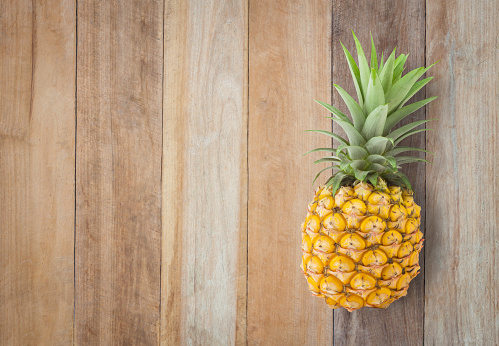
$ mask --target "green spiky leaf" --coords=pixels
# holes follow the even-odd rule
[[[343,120],[333,118],[332,120],[341,126],[341,127],[345,132],[347,135],[350,144],[357,146],[363,146],[366,142],[364,138],[361,134],[351,123],[343,121]]]
[[[370,71],[363,49],[359,41],[353,32],[352,31],[356,47],[356,48],[358,56],[358,63],[360,75],[361,85],[363,95],[366,95],[367,91],[368,81],[369,81]]]
[[[396,49],[395,48],[388,58],[386,62],[381,70],[379,79],[380,78],[383,88],[384,92],[386,93],[392,85],[393,76],[393,72],[395,56]]]
[[[434,155],[433,153],[427,150],[419,148],[411,147],[405,147],[397,146],[397,147],[387,152],[386,155],[395,156],[399,155],[398,154],[411,151],[424,152]]]
[[[407,189],[412,190],[412,187],[409,180],[406,175],[401,172],[397,172],[396,175],[399,176],[406,186]]]
[[[316,102],[323,106],[325,108],[339,119],[343,120],[344,121],[349,122],[351,123],[349,118],[346,115],[336,108],[324,102],[315,100],[317,101]]]
[[[347,174],[342,172],[338,172],[334,177],[334,179],[329,183],[332,184],[332,194],[335,195],[338,190],[343,179],[347,178]]]
[[[424,100],[419,101],[408,105],[397,110],[388,117],[384,126],[383,135],[387,135],[393,127],[407,116],[412,113],[424,106],[435,99],[437,97],[431,97]]]
[[[364,109],[367,114],[370,114],[373,110],[382,105],[385,104],[385,96],[382,84],[375,70],[373,68],[371,71],[365,102]]]
[[[335,152],[336,150],[336,148],[317,148],[312,150],[311,150],[303,154],[303,156],[304,156],[311,153],[316,152],[322,151]]]
[[[312,186],[315,182],[323,172],[329,169],[331,169],[338,166],[335,165],[334,166],[330,166],[323,169],[318,172],[313,181],[312,184]]]
[[[430,81],[434,78],[433,77],[429,77],[415,83],[411,88],[405,98],[401,103],[399,107],[399,109],[404,106],[406,102],[410,99],[421,89]]]
[[[403,156],[401,157],[396,157],[397,165],[399,165],[410,163],[419,162],[432,163],[429,161],[421,158],[410,156]]]
[[[355,178],[361,181],[363,181],[365,180],[367,176],[370,172],[368,171],[361,170],[354,168],[354,174]]]
[[[357,146],[346,146],[345,149],[347,150],[349,157],[353,160],[360,160],[366,158],[369,154],[363,147]]]
[[[400,56],[395,59],[394,66],[394,70],[392,80],[392,84],[394,84],[401,78],[402,72],[403,72],[405,63],[408,57],[408,55],[402,54]]]
[[[371,62],[370,67],[376,71],[378,71],[378,63],[377,59],[376,50],[373,38],[371,33]]]
[[[379,174],[375,172],[371,172],[373,173],[369,173],[367,177],[367,180],[375,187],[377,186],[377,182],[378,180]]]
[[[366,120],[363,128],[361,132],[362,136],[367,139],[367,138],[371,138],[375,137],[382,136],[385,125],[387,119],[388,105],[380,105],[369,114]]]
[[[315,132],[319,133],[324,134],[335,139],[340,143],[349,145],[348,141],[344,139],[340,136],[329,131],[321,130],[304,130],[307,132]]]
[[[348,108],[352,117],[355,128],[361,129],[364,124],[365,118],[364,113],[362,109],[356,101],[342,88],[335,84],[335,87],[344,101]]]
[[[388,134],[386,137],[389,138],[393,139],[394,142],[397,143],[397,140],[401,137],[406,134],[411,130],[416,127],[433,120],[434,119],[430,119],[426,120],[422,120],[414,122],[411,123],[401,127]]]
[[[363,108],[364,99],[361,87],[360,71],[352,56],[345,46],[340,42],[343,48],[350,70],[357,94],[358,98],[358,102],[361,108]]]
[[[388,161],[386,159],[384,156],[376,154],[370,154],[365,160],[368,164],[375,162],[373,163],[386,164],[384,163]]]
[[[364,170],[368,165],[368,163],[364,160],[353,160],[353,161],[349,163],[349,166],[355,169]]]
[[[385,100],[389,105],[388,113],[391,114],[395,110],[396,110],[402,101],[406,96],[413,85],[419,78],[421,73],[425,68],[418,68],[408,73],[403,77],[391,86],[386,94]]]
[[[432,131],[432,129],[426,129],[426,128],[424,129],[414,130],[409,132],[404,135],[400,137],[395,141],[395,145],[397,145],[404,139],[412,135],[422,132],[428,131]]]
[[[316,164],[324,162],[337,162],[337,163],[341,162],[341,159],[337,157],[333,156],[329,157],[322,158],[318,160],[314,161],[314,164]]]
[[[379,155],[383,154],[388,147],[389,146],[394,144],[393,140],[385,137],[373,137],[365,144],[364,148],[371,154],[379,154]]]
[[[384,172],[388,171],[388,168],[384,165],[376,163],[371,163],[367,168],[367,170],[372,171],[374,171],[380,174],[384,173]]]

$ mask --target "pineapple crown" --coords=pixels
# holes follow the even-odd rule
[[[318,159],[315,163],[329,162],[333,165],[320,170],[314,179],[314,183],[322,172],[335,167],[338,171],[325,182],[327,187],[332,186],[333,194],[342,186],[354,181],[369,182],[377,188],[386,185],[385,181],[412,190],[409,180],[399,169],[404,164],[415,162],[430,162],[421,158],[410,156],[401,156],[401,154],[413,151],[428,152],[422,148],[398,146],[402,140],[412,135],[429,129],[414,129],[431,120],[422,120],[413,122],[393,130],[396,125],[407,116],[437,98],[433,97],[405,105],[411,98],[434,77],[431,77],[418,81],[434,64],[428,67],[420,67],[402,75],[408,54],[401,54],[396,57],[396,47],[385,62],[382,55],[378,64],[376,50],[371,34],[371,57],[369,65],[360,42],[352,31],[355,42],[358,58],[358,65],[346,47],[341,42],[356,89],[358,103],[347,92],[338,85],[334,85],[349,110],[350,118],[336,108],[324,102],[316,101],[334,115],[330,118],[339,125],[347,135],[346,139],[330,131],[318,130],[306,130],[324,134],[331,137],[341,144],[336,148],[317,148],[304,154],[320,151],[332,152],[334,155]]]

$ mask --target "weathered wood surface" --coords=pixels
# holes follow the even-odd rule
[[[75,264],[76,268],[75,317],[75,343],[82,345],[98,344],[107,345],[151,345],[159,341],[160,315],[161,210],[162,107],[163,33],[162,23],[163,1],[110,2],[83,1],[78,4],[77,117],[76,174],[76,225]]]
[[[72,1],[55,0],[46,2],[32,1],[5,1],[0,6],[0,264],[0,345],[59,345],[72,343],[73,308],[74,188],[75,122],[75,7]]]
[[[427,226],[425,296],[425,344],[466,344],[499,345],[499,241],[499,211],[499,125],[498,121],[499,101],[498,89],[499,81],[498,34],[499,1],[477,1],[472,4],[463,0],[448,2],[427,2],[427,61],[442,60],[429,74],[435,77],[427,91],[440,97],[428,107],[429,118],[439,118],[430,126],[436,130],[428,135],[428,149],[436,154],[433,165],[427,169]]]
[[[396,46],[397,54],[410,53],[405,72],[425,65],[425,37],[424,33],[425,17],[425,1],[384,1],[375,1],[365,0],[353,2],[333,0],[333,83],[341,86],[352,95],[356,95],[352,79],[340,41],[341,40],[357,60],[357,56],[351,30],[355,32],[365,49],[366,55],[370,57],[370,32],[372,32],[379,56],[383,50],[385,60]],[[363,309],[350,313],[343,309],[334,310],[334,345],[370,344],[375,345],[421,345],[423,340],[424,292],[424,264],[420,274],[411,282],[407,296],[392,304],[387,310]],[[404,166],[403,170],[410,180],[415,191],[415,200],[422,208],[422,229],[424,234],[425,186],[425,164],[412,164]],[[404,145],[425,148],[425,133],[412,136],[406,140]],[[347,109],[338,93],[334,90],[332,99],[336,107],[347,113]],[[403,124],[426,118],[422,108],[404,120]],[[420,91],[412,100],[416,101],[424,98],[424,91]],[[338,132],[342,129],[334,123],[334,131]],[[424,263],[424,251],[420,256],[420,262]]]
[[[248,6],[245,1],[216,1],[206,2],[177,0],[167,2],[165,9],[164,147],[163,164],[163,236],[162,279],[162,344],[225,345],[246,343],[246,314],[247,160],[247,75],[246,19]]]
[[[300,248],[301,238],[300,226],[306,215],[306,206],[313,197],[312,177],[317,168],[313,166],[311,157],[302,157],[303,153],[312,148],[331,145],[330,138],[301,132],[305,129],[326,128],[331,125],[313,99],[331,101],[331,3],[327,1],[282,1],[250,1],[249,36],[250,57],[249,88],[249,196],[248,257],[248,345],[279,345],[332,344],[333,314],[324,302],[311,296],[300,268],[301,256]]]
[[[112,2],[52,0],[48,2],[20,0],[0,3],[0,260],[0,345],[186,344],[337,345],[499,344],[498,208],[499,134],[498,114],[498,2],[457,0],[444,2],[405,1],[247,0]],[[428,74],[435,76],[426,93],[440,98],[407,119],[439,118],[428,126],[436,131],[411,137],[410,145],[424,147],[436,154],[433,165],[414,165],[406,168],[423,211],[426,256],[421,256],[422,272],[411,284],[408,295],[385,310],[331,311],[321,300],[311,296],[300,270],[300,226],[313,191],[310,181],[316,171],[312,157],[301,157],[306,150],[331,145],[329,138],[300,131],[332,127],[314,100],[331,101],[344,111],[340,97],[330,89],[333,82],[354,91],[339,39],[354,51],[351,28],[367,47],[370,30],[378,47],[385,51],[397,45],[399,53],[409,52],[408,69],[442,60]]]

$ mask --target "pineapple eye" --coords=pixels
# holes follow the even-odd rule
[[[319,283],[315,281],[312,277],[308,277],[307,280],[309,284],[309,290],[313,292],[319,293],[320,292],[319,287]]]
[[[371,276],[365,273],[359,273],[353,277],[350,283],[350,286],[354,289],[361,289],[363,290],[370,289],[374,288],[376,284],[376,280]]]
[[[366,206],[362,200],[358,199],[353,199],[346,202],[343,207],[342,210],[345,214],[352,215],[361,216],[365,214],[367,210]]]
[[[407,212],[404,206],[400,205],[393,205],[390,211],[389,218],[390,216],[391,221],[395,221],[400,220],[406,217],[407,216]]]
[[[368,199],[368,203],[374,205],[388,205],[390,200],[390,196],[387,194],[383,192],[380,192],[376,191],[371,194]]]
[[[350,311],[361,308],[364,306],[364,301],[360,296],[353,294],[351,294],[347,297],[342,297],[339,304],[346,308]]]
[[[307,266],[307,270],[314,273],[319,274],[323,272],[324,266],[324,265],[321,260],[316,256],[314,256],[308,261]]]
[[[340,255],[333,259],[329,265],[329,268],[334,271],[349,272],[353,271],[355,269],[355,265],[351,259],[345,256]]]
[[[330,210],[334,208],[334,199],[331,197],[333,196],[329,196],[322,198],[319,202],[319,206],[321,206],[323,208]]]
[[[335,198],[335,203],[337,207],[341,208],[344,204],[348,200],[352,199],[354,191],[351,187],[344,186],[336,193]]]
[[[340,280],[333,276],[329,276],[322,280],[322,281],[320,286],[321,290],[327,293],[334,294],[341,293],[343,290],[343,284]]]
[[[311,240],[309,236],[305,234],[302,238],[302,250],[309,253],[310,251],[311,253],[312,244]]]
[[[332,309],[336,309],[340,307],[339,303],[331,298],[327,298],[326,301],[326,302]]]
[[[346,226],[346,221],[344,217],[339,213],[331,213],[324,218],[323,223],[323,224],[326,229],[330,229],[341,232],[345,230]]]
[[[364,239],[357,234],[353,233],[355,234],[348,234],[343,237],[340,242],[340,244],[343,248],[348,249],[360,250],[365,249],[366,245]]]
[[[372,251],[367,251],[364,255],[362,261],[363,265],[368,266],[373,265],[377,266],[385,264],[387,261],[387,257],[385,253],[383,251],[379,250],[373,250],[375,251],[370,250]]]
[[[385,288],[381,288],[371,293],[367,298],[367,303],[371,305],[380,305],[386,302],[391,296],[391,292],[389,289]]]
[[[393,244],[396,243],[400,243],[402,240],[402,236],[399,232],[392,230],[385,233],[382,238],[382,243],[384,246],[388,246]]]
[[[307,230],[309,230],[315,233],[316,233],[319,231],[320,227],[320,218],[316,215],[311,215],[307,218],[306,222],[306,226]]]
[[[411,255],[409,259],[408,265],[411,266],[412,266],[418,263],[419,261],[419,253],[418,251],[414,251]]]
[[[419,226],[418,220],[417,222],[416,219],[411,218],[409,219],[408,219],[406,224],[405,227],[405,232],[406,234],[410,234],[417,230]]]
[[[397,285],[397,290],[400,290],[408,286],[411,279],[410,275],[406,273],[407,274],[402,275],[400,279],[398,280]]]
[[[333,252],[335,247],[333,241],[330,237],[326,236],[319,236],[315,242],[314,243],[314,249],[316,249],[323,252],[329,253]]]
[[[402,244],[398,251],[398,257],[401,258],[408,256],[413,250],[413,245],[408,241]]]
[[[383,280],[388,280],[394,277],[399,276],[402,272],[402,267],[397,263],[392,263],[385,267],[382,272],[382,276]]]
[[[367,217],[363,220],[360,226],[360,230],[365,233],[370,232],[378,233],[382,231],[386,228],[386,224],[382,219],[377,216],[372,216]]]
[[[373,190],[371,186],[369,184],[365,183],[358,183],[354,188],[354,193],[356,196],[358,198],[364,201],[366,201]]]
[[[389,190],[390,195],[401,193],[401,188],[398,186],[391,186],[388,188]]]

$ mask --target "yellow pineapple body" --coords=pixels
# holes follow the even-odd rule
[[[423,235],[420,229],[420,208],[414,201],[412,193],[397,186],[389,186],[383,191],[375,190],[373,186],[367,183],[358,183],[354,186],[342,186],[333,197],[332,188],[319,187],[313,200],[309,205],[306,219],[302,226],[302,269],[308,283],[309,289],[313,295],[323,298],[332,309],[343,307],[349,311],[354,311],[363,307],[386,308],[394,301],[406,295],[410,281],[419,273],[419,256],[423,241]]]

